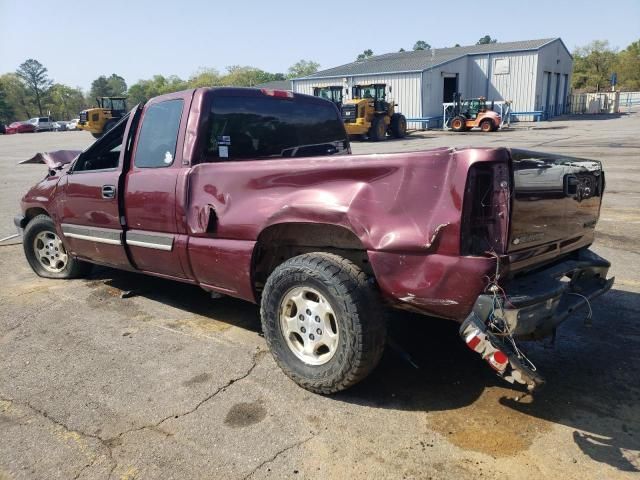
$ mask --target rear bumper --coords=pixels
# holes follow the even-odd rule
[[[606,279],[610,263],[585,248],[578,251],[569,259],[532,274],[525,275],[504,285],[507,296],[497,287],[495,294],[480,294],[471,312],[461,326],[460,335],[467,345],[476,352],[503,378],[509,382],[525,384],[530,392],[542,385],[544,380],[533,365],[516,345],[514,339],[539,339],[553,333],[556,327],[572,313],[612,287],[614,279]]]
[[[500,308],[496,308],[493,294],[483,294],[479,295],[470,315],[476,316],[485,323],[491,314],[503,320],[514,337],[520,339],[540,339],[552,334],[556,327],[572,313],[582,307],[587,306],[588,302],[611,289],[615,278],[606,279],[610,263],[586,248],[579,250],[569,259],[540,271],[517,278],[502,285],[508,298],[501,302]]]

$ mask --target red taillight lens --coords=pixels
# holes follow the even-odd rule
[[[261,89],[261,92],[266,95],[281,98],[290,98],[290,99],[294,98],[294,96],[293,92],[285,90],[263,89]]]

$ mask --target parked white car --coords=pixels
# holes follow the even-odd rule
[[[78,130],[78,126],[79,118],[77,118],[70,120],[67,124],[66,129],[69,130]]]
[[[52,131],[54,128],[54,121],[49,117],[36,117],[28,120],[28,122],[36,127],[36,132],[41,131]]]
[[[57,121],[53,123],[53,130],[56,131],[66,131],[67,129],[68,121]]]

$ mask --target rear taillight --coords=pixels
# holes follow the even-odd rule
[[[507,164],[503,162],[484,162],[472,165],[469,170],[465,192],[461,232],[461,254],[466,255],[481,255],[491,252],[498,254],[505,253],[508,240],[508,222],[509,222],[511,182],[509,170]]]
[[[283,90],[267,89],[261,89],[261,91],[264,95],[276,97],[281,98],[290,98],[290,99],[294,98],[294,95],[292,91]]]

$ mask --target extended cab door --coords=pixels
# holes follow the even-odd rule
[[[75,255],[99,263],[122,268],[131,268],[125,252],[122,239],[123,231],[118,199],[118,190],[124,162],[123,139],[135,114],[125,117],[113,128],[82,153],[74,163],[69,173],[61,183],[61,191],[58,198],[58,213],[67,248]]]
[[[186,278],[181,260],[186,258],[186,236],[177,234],[176,208],[176,185],[178,176],[183,169],[182,160],[182,148],[191,99],[193,92],[181,92],[151,100],[144,108],[133,152],[131,165],[126,176],[124,198],[126,226],[125,241],[132,260],[136,268],[143,271],[173,277]]]

